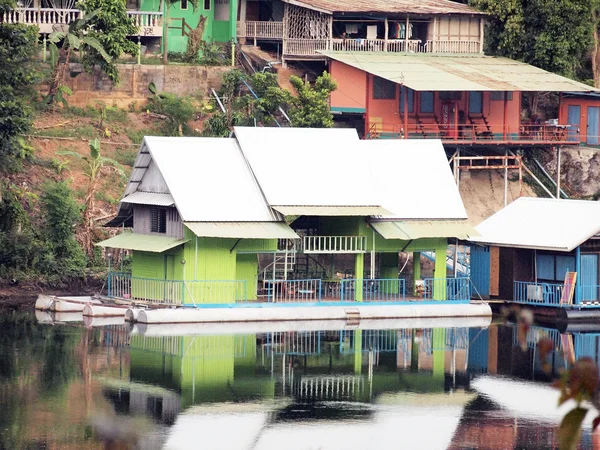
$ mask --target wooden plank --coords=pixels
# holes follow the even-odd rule
[[[560,304],[566,304],[571,305],[573,301],[573,297],[574,293],[576,280],[577,276],[577,272],[566,272],[565,277],[564,285],[561,297]]]
[[[490,296],[499,296],[500,262],[500,257],[499,247],[492,246],[490,249]]]

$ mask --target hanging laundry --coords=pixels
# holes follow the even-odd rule
[[[345,27],[346,27],[345,30],[348,35],[353,34],[357,34],[358,32],[358,24],[346,24]]]

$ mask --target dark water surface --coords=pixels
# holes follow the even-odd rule
[[[460,321],[457,328],[416,328],[419,323],[401,322],[396,329],[382,329],[372,322],[365,330],[350,326],[343,329],[313,330],[310,323],[276,331],[242,325],[198,328],[171,326],[146,329],[86,320],[75,314],[63,315],[0,312],[0,449],[101,449],[105,448],[182,449],[538,449],[557,448],[555,429],[566,410],[556,409],[558,395],[549,384],[566,367],[569,353],[598,359],[600,331],[563,333],[549,328],[534,327],[528,334],[524,351],[518,344],[516,329],[510,325]],[[546,336],[554,340],[556,350],[548,359],[553,373],[543,371],[534,343]],[[591,417],[585,426],[580,448],[592,448],[597,438],[591,434]]]

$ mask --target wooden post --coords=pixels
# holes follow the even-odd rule
[[[408,90],[405,86],[401,85],[400,86],[401,98],[402,96],[402,92],[404,92],[404,117],[403,134],[403,138],[406,139],[408,138]]]
[[[409,27],[410,23],[409,21],[409,17],[407,14],[406,18],[405,29],[405,52],[409,53],[408,52],[409,50],[408,47],[408,41]]]
[[[559,94],[559,100],[558,119],[558,124],[562,125],[563,124],[562,119],[562,104],[563,94],[561,91]]]
[[[479,49],[480,53],[484,53],[484,22],[483,18],[480,18],[479,29]]]
[[[506,126],[507,117],[508,97],[508,92],[504,90],[503,94],[504,98],[503,119],[503,137],[505,142],[507,139],[507,129],[506,131],[507,125]]]
[[[384,52],[387,52],[388,50],[388,42],[389,26],[388,19],[386,16],[384,24]]]
[[[557,176],[556,187],[557,185],[556,194],[556,198],[559,199],[561,198],[560,194],[561,188],[561,148],[559,145],[557,148]]]
[[[333,21],[333,17],[331,14],[328,19],[328,35],[329,33],[328,40],[328,48],[329,50],[333,50],[333,25],[332,27]]]
[[[457,140],[458,140],[459,136],[458,135],[458,103],[454,103],[454,139]]]
[[[508,149],[505,149],[505,155],[504,166],[505,164],[504,173],[504,204],[505,208],[507,206],[508,192]]]
[[[519,196],[520,198],[523,194],[523,186],[522,167],[522,162],[521,157],[518,158],[519,168]]]
[[[437,46],[439,30],[439,20],[437,16],[435,18],[434,16],[433,31],[432,47],[431,52],[436,54],[437,50]]]
[[[366,91],[365,106],[365,137],[369,135],[370,130],[369,115],[370,91],[370,75],[367,71],[366,76],[366,86],[365,93]]]

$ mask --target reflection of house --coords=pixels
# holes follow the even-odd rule
[[[469,145],[492,146],[543,146],[579,144],[577,127],[565,127],[561,117],[557,123],[543,123],[536,119],[522,120],[522,95],[528,92],[590,92],[593,88],[521,62],[482,55],[455,55],[360,53],[352,51],[322,51],[329,60],[329,71],[339,88],[331,94],[331,110],[338,113],[337,120],[353,121],[354,125],[363,127],[365,138],[382,138],[399,137],[421,139],[441,139],[446,146]]]
[[[595,201],[565,200],[534,198],[520,198],[480,224],[477,228],[481,236],[469,239],[476,245],[471,246],[472,276],[474,285],[483,296],[490,296],[512,301],[549,306],[564,306],[569,296],[564,283],[566,272],[577,272],[573,303],[578,305],[597,304],[600,295],[599,268],[600,242],[597,238],[600,228],[600,203]]]
[[[483,49],[483,14],[468,6],[443,0],[430,0],[426,3],[415,1],[389,0],[374,0],[367,2],[352,0],[339,1],[325,0],[305,0],[301,2],[289,0],[274,0],[262,1],[240,0],[238,31],[238,37],[255,42],[281,42],[283,63],[287,60],[324,60],[323,56],[317,53],[321,50],[345,50],[358,52],[481,53]]]
[[[112,277],[108,287],[114,295],[182,304],[238,302],[264,295],[270,300],[317,301],[330,295],[338,300],[403,301],[405,289],[411,294],[413,289],[398,278],[398,251],[413,252],[418,262],[420,251],[433,251],[436,256],[434,277],[425,281],[425,299],[465,301],[469,299],[467,279],[446,279],[446,240],[451,237],[465,238],[474,232],[466,223],[466,214],[440,141],[361,141],[354,130],[312,129],[236,128],[234,138],[146,138],[140,150],[117,216],[109,226],[133,226],[133,233],[127,232],[98,244],[105,247],[133,250],[132,277]],[[301,255],[344,255],[352,261],[354,275],[344,280],[337,279],[337,289],[324,290],[320,279],[331,279],[335,275],[302,273],[297,262]],[[271,270],[259,272],[257,253],[272,255]],[[429,175],[429,182],[414,192],[425,172]],[[420,280],[420,265],[414,265],[413,278]],[[370,267],[365,267],[365,254],[371,254]],[[290,226],[283,220],[286,216],[295,220]],[[259,274],[265,283],[257,284]]]

